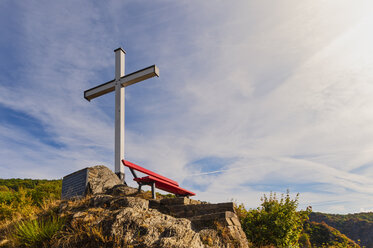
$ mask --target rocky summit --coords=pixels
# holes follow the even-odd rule
[[[248,247],[248,242],[235,212],[235,207],[233,203],[227,203],[211,204],[183,197],[167,197],[159,195],[157,200],[152,200],[150,192],[140,191],[122,184],[118,184],[111,187],[102,187],[97,184],[89,183],[90,187],[94,186],[86,196],[62,201],[58,207],[58,215],[66,219],[66,230],[56,246],[63,247],[181,247]],[[101,180],[90,179],[90,182],[106,181],[106,185],[110,185],[103,176],[108,174],[107,169],[100,166],[93,169]],[[105,173],[100,173],[100,170],[105,170]]]

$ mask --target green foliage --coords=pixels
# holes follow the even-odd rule
[[[15,227],[15,232],[13,236],[14,241],[21,246],[30,247],[49,247],[48,242],[61,230],[64,225],[64,219],[54,216],[49,217],[51,218],[43,219],[43,218],[31,220],[23,221],[19,222]]]
[[[20,188],[18,192],[14,192],[10,191],[6,192],[1,192],[0,197],[0,211],[0,221],[18,219],[21,217],[29,217],[33,215],[37,208],[33,203],[31,197],[27,195],[29,193],[21,188]]]
[[[62,187],[62,183],[61,180],[52,180],[54,181],[49,181],[40,183],[28,192],[31,197],[34,205],[40,206],[47,200],[55,200],[60,199]]]
[[[15,191],[18,191],[19,189],[20,188],[31,189],[35,188],[38,184],[50,182],[51,181],[46,180],[42,180],[24,179],[0,179],[0,185],[2,186],[6,186],[6,187]]]
[[[62,184],[62,180],[55,180],[47,181],[49,180],[15,179],[0,179],[0,221],[18,219],[21,217],[29,217],[47,202],[60,199]]]
[[[300,247],[305,248],[311,248],[312,246],[311,241],[310,243],[310,238],[308,234],[303,232],[300,237],[298,241],[300,246]]]
[[[238,214],[241,218],[242,226],[247,237],[250,242],[259,247],[263,246],[290,247],[298,247],[298,241],[301,235],[303,229],[303,225],[306,220],[308,220],[308,215],[311,211],[309,207],[306,211],[297,211],[298,203],[298,194],[293,201],[290,197],[289,192],[284,196],[282,194],[280,199],[277,198],[276,193],[271,193],[269,197],[263,195],[261,207],[247,211],[246,214],[243,207],[238,207],[239,211]]]

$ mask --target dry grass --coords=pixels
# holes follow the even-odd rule
[[[89,196],[81,197],[73,198],[73,199],[66,201],[68,205],[69,208],[87,208],[89,205],[89,201],[91,197],[91,196],[87,195]]]
[[[108,236],[104,234],[101,226],[94,226],[87,223],[76,223],[62,231],[59,236],[54,238],[52,247],[61,247],[65,248],[76,247],[98,247],[109,246],[114,244],[114,240],[112,236]]]

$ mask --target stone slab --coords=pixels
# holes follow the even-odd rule
[[[164,207],[169,210],[168,211],[169,214],[175,217],[182,218],[187,218],[195,216],[209,214],[223,212],[227,211],[234,212],[235,212],[234,205],[234,203],[230,202],[226,202],[228,203],[207,204],[191,205],[171,205]]]
[[[62,182],[62,186],[61,199],[69,199],[73,197],[82,196],[86,193],[85,192],[88,180],[88,168],[87,168],[80,170],[65,176]]]

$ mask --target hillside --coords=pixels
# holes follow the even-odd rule
[[[319,223],[324,222],[330,226],[337,229],[348,237],[364,246],[368,248],[373,248],[373,213],[360,213],[343,215],[333,214],[327,214],[315,212],[310,214],[310,221],[318,222]]]

